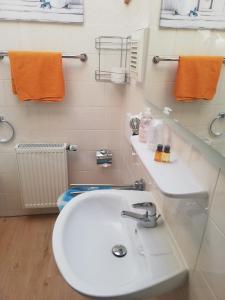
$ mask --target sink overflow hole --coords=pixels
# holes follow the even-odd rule
[[[127,250],[125,246],[121,245],[115,245],[112,249],[113,256],[114,254],[115,256],[120,258],[126,256],[127,252]]]

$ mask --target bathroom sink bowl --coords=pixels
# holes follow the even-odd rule
[[[135,299],[153,296],[167,292],[180,286],[185,280],[187,276],[187,270],[175,247],[164,222],[161,220],[156,228],[142,228],[135,220],[121,217],[121,210],[138,211],[132,208],[133,203],[150,201],[155,202],[150,192],[106,190],[89,192],[78,196],[63,209],[56,221],[53,233],[53,252],[58,267],[64,278],[70,286],[80,293],[91,298],[112,299]],[[123,245],[128,253],[122,257],[117,257],[111,252],[115,245]]]

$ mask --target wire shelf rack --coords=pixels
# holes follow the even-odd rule
[[[119,83],[122,84],[126,84],[130,82],[130,68],[128,63],[129,55],[131,47],[131,36],[126,37],[116,36],[100,36],[95,39],[95,46],[98,51],[99,60],[98,63],[98,70],[95,71],[95,80],[103,82],[112,82],[112,75],[117,73],[112,71],[112,68],[115,67],[123,68],[125,71],[125,78],[124,82]],[[115,64],[113,65],[108,64],[107,59],[108,57],[108,62],[110,56],[114,56],[116,60]],[[105,68],[103,60],[104,60],[108,66]]]

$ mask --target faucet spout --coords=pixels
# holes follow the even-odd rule
[[[125,217],[129,217],[140,221],[146,221],[146,215],[136,213],[128,211],[122,211],[121,214],[121,216]]]
[[[146,210],[145,214],[142,214],[136,213],[132,211],[128,211],[124,210],[121,212],[121,216],[124,217],[128,217],[136,220],[144,227],[149,228],[153,228],[157,226],[157,221],[160,217],[160,215],[157,216],[156,213],[156,208],[154,204],[152,203],[139,203],[141,204],[137,204],[133,205],[133,207],[146,209]]]

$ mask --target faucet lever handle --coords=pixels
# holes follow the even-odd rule
[[[143,202],[141,203],[137,203],[132,205],[133,208],[140,208],[148,210],[153,208],[154,206],[155,208],[155,204],[151,202]]]
[[[146,210],[146,214],[147,218],[149,215],[149,217],[157,215],[156,214],[156,205],[154,203],[150,202],[144,202],[140,203],[137,203],[132,205],[133,208],[139,208],[144,209]]]

